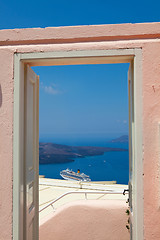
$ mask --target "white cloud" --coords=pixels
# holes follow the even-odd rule
[[[57,95],[62,93],[62,92],[56,89],[56,84],[53,84],[49,86],[44,86],[43,82],[42,81],[40,86],[44,91],[45,93],[53,95]]]
[[[127,120],[123,120],[123,123],[126,124],[127,122]]]
[[[62,93],[51,86],[44,86],[44,91],[48,94],[56,95]]]

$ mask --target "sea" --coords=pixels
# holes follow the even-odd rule
[[[59,144],[63,144],[71,146],[94,146],[105,147],[122,148],[128,151],[113,151],[104,153],[104,155],[96,156],[91,156],[83,158],[74,158],[74,162],[55,164],[39,164],[39,175],[45,175],[46,178],[58,179],[62,179],[60,175],[60,171],[68,168],[73,170],[73,171],[77,172],[77,169],[80,169],[80,172],[89,175],[92,181],[115,181],[119,184],[128,184],[129,176],[129,160],[128,143],[116,142],[111,142],[111,138],[106,138],[108,137],[102,138],[72,138],[74,137],[66,138],[58,138],[50,136],[44,136],[39,139],[40,142],[50,142]]]

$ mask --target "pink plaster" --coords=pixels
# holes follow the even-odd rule
[[[13,140],[12,141],[13,133],[13,53],[9,50],[0,50],[0,65],[1,69],[0,78],[0,239],[10,239],[12,235],[12,162]]]
[[[143,101],[144,109],[143,122],[144,130],[143,134],[144,140],[144,186],[144,210],[145,208],[144,217],[144,227],[146,239],[153,239],[153,235],[156,239],[160,239],[160,229],[157,223],[160,218],[160,186],[159,182],[160,177],[159,172],[160,167],[159,162],[159,144],[160,138],[159,134],[158,123],[160,120],[160,109],[159,111],[160,98],[160,54],[156,54],[160,51],[160,44],[156,43],[150,43],[145,46],[143,53],[144,64],[143,71],[144,83],[143,87],[144,97],[144,103]]]
[[[88,26],[66,27],[38,29],[28,29],[0,30],[0,120],[0,208],[0,239],[12,239],[12,191],[13,185],[12,181],[13,147],[13,70],[13,58],[14,52],[34,52],[57,51],[62,51],[94,49],[118,49],[133,48],[137,47],[142,48],[143,60],[142,58],[143,76],[143,136],[144,158],[144,240],[153,240],[160,239],[160,176],[159,171],[160,167],[159,154],[159,140],[158,123],[160,120],[160,60],[160,23],[142,23],[140,24],[129,24]]]
[[[59,209],[58,209],[56,213],[50,214],[40,225],[40,232],[39,239],[42,240],[53,240],[51,239],[62,240],[66,239],[73,240],[83,240],[81,239],[90,240],[129,240],[129,233],[126,227],[128,217],[125,212],[127,208],[127,204],[123,201],[119,200],[89,200],[87,201],[79,201],[72,203],[67,204]]]
[[[3,30],[0,31],[0,44],[4,45],[15,44],[42,44],[70,42],[106,41],[114,40],[131,39],[141,39],[156,38],[160,37],[160,23],[143,23],[135,24],[127,23],[129,24],[124,24],[102,25],[80,26],[60,27],[34,28],[36,29],[25,29]]]

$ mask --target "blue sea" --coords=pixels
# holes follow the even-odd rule
[[[74,162],[55,164],[40,164],[39,169],[39,175],[45,175],[46,178],[62,179],[60,175],[60,171],[68,168],[74,170],[72,171],[77,171],[78,168],[80,171],[85,173],[85,174],[89,175],[92,181],[111,181],[113,180],[120,184],[128,184],[129,174],[129,160],[128,143],[115,143],[109,142],[110,138],[91,138],[93,139],[88,138],[82,139],[84,138],[73,139],[75,138],[68,138],[70,139],[65,138],[47,137],[40,137],[40,142],[50,142],[59,144],[63,144],[73,146],[95,146],[119,148],[127,149],[127,151],[121,152],[122,151],[114,152],[116,151],[111,152],[107,152],[103,155],[97,156],[93,156],[82,158],[75,158]]]

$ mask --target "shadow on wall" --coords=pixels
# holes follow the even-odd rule
[[[2,89],[0,84],[0,108],[2,105]]]

